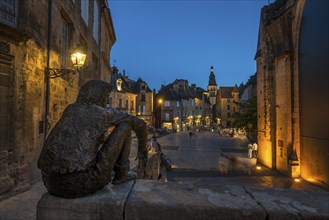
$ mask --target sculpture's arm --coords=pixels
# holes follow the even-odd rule
[[[141,152],[146,151],[147,153],[147,129],[146,124],[143,120],[139,118],[117,110],[113,108],[108,108],[105,110],[106,116],[106,122],[107,126],[111,126],[116,125],[122,122],[127,122],[131,125],[132,129],[136,134],[136,136],[138,140],[138,152]]]
[[[146,174],[146,166],[148,158],[147,143],[147,130],[146,123],[141,119],[137,117],[129,115],[112,108],[108,109],[106,109],[106,117],[107,125],[110,126],[116,125],[122,122],[127,122],[131,125],[132,129],[136,134],[136,135],[138,142],[138,150],[136,159],[138,159],[138,165],[139,169],[143,176],[147,175]]]

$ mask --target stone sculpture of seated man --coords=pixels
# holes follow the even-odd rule
[[[147,158],[147,134],[146,125],[143,120],[119,111],[113,108],[106,108],[109,94],[111,87],[108,83],[98,80],[92,80],[83,85],[80,90],[77,99],[75,103],[71,104],[64,110],[63,115],[47,137],[38,161],[38,168],[41,169],[43,181],[49,193],[60,197],[69,198],[73,198],[80,197],[92,194],[101,189],[106,185],[111,182],[112,177],[110,172],[114,171],[113,184],[118,184],[136,178],[129,173],[130,167],[129,157],[131,145],[131,132],[135,131],[138,141],[138,153],[137,157],[146,164]],[[113,131],[107,137],[105,136],[109,128],[115,127]]]

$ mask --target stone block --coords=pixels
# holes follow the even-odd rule
[[[98,192],[92,195],[85,197],[74,199],[67,199],[53,196],[48,193],[44,194],[38,203],[37,208],[37,220],[70,220],[74,219],[85,220],[114,219],[119,220],[124,219],[123,212],[124,214],[124,205],[126,200],[133,185],[134,181],[131,181],[126,183],[118,185],[114,185],[110,184],[108,185]]]
[[[125,207],[125,219],[139,219],[148,220],[161,219],[165,220],[170,219],[186,219],[190,220],[209,219],[265,219],[266,214],[263,208],[258,205],[242,187],[232,186],[223,186],[219,185],[213,186],[201,186],[187,185],[175,183],[166,183],[157,181],[143,180],[137,180],[130,194]]]
[[[253,188],[245,188],[251,194],[252,194],[256,201],[266,210],[268,217],[267,219],[329,219],[329,192],[324,191],[306,190],[300,190],[280,189],[282,188],[275,189]]]

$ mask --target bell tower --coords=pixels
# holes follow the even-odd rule
[[[210,69],[210,74],[209,78],[208,87],[209,96],[211,105],[215,105],[216,104],[217,88],[216,77],[215,79],[214,69],[212,65]]]

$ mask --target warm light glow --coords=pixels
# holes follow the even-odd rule
[[[122,80],[120,79],[119,78],[116,82],[117,90],[120,91],[122,90]]]
[[[159,99],[158,102],[160,104],[162,104],[163,100],[162,102],[162,99]]]
[[[177,164],[172,164],[172,168],[177,168],[178,167]]]
[[[262,168],[259,166],[256,167],[257,170],[261,170]]]
[[[297,182],[301,182],[301,180],[297,178],[295,178],[294,181]]]
[[[86,54],[82,53],[78,51],[75,52],[71,54],[71,58],[73,65],[74,66],[78,68],[84,65],[86,58]]]

